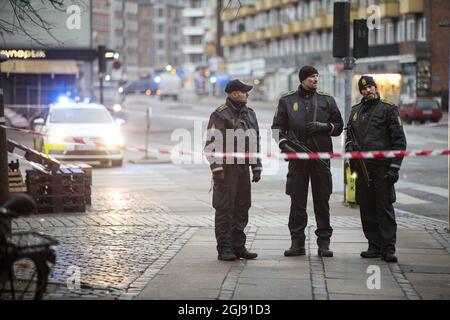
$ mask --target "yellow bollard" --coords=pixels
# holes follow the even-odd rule
[[[346,166],[346,174],[347,186],[345,192],[346,190],[346,201],[351,204],[355,204],[356,202],[356,183],[357,175],[355,171],[352,175],[352,173],[350,169],[350,166]]]

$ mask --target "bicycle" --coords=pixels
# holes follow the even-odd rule
[[[31,299],[40,300],[46,291],[51,267],[56,263],[56,254],[53,247],[59,244],[58,241],[48,236],[42,235],[36,232],[11,232],[11,221],[21,216],[27,216],[36,212],[36,205],[33,199],[29,196],[25,194],[16,194],[7,201],[0,209],[0,299]]]

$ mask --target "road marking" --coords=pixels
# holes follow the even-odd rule
[[[432,202],[424,200],[414,197],[410,196],[406,194],[400,192],[396,192],[397,199],[397,203],[406,204],[404,205],[423,204],[428,204]]]

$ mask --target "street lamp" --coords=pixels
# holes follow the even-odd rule
[[[448,231],[450,231],[450,172],[448,172],[448,188],[449,192],[448,205]],[[450,21],[445,21],[447,22],[442,22],[438,25],[441,27],[448,28],[450,28]],[[448,148],[450,148],[450,119],[448,119]],[[450,90],[450,48],[449,50],[449,92]],[[448,98],[449,99],[448,104],[449,106],[447,112],[449,115],[450,107],[450,95],[449,93]],[[448,158],[448,171],[450,171],[450,155]],[[449,47],[450,45],[450,36],[449,38]]]
[[[6,130],[3,126],[6,124],[6,120],[4,112],[4,107],[3,90],[1,72],[1,64],[9,59],[5,54],[0,54],[0,205],[4,203],[7,200],[9,192],[8,162],[7,151],[6,134]]]

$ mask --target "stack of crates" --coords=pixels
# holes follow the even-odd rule
[[[9,180],[9,193],[26,193],[27,190],[20,170],[19,162],[18,160],[15,162],[10,162],[8,166],[9,170],[8,172]]]
[[[85,190],[85,204],[87,205],[91,205],[92,203],[91,199],[92,189],[92,166],[89,165],[84,163],[78,163],[76,164],[64,164],[63,166],[64,168],[73,169],[80,169],[84,172]]]
[[[36,201],[38,213],[55,213],[78,212],[85,212],[86,208],[85,191],[85,175],[82,169],[75,168],[62,168],[51,173],[46,173],[36,170],[27,170],[26,175],[26,181],[28,192]]]

